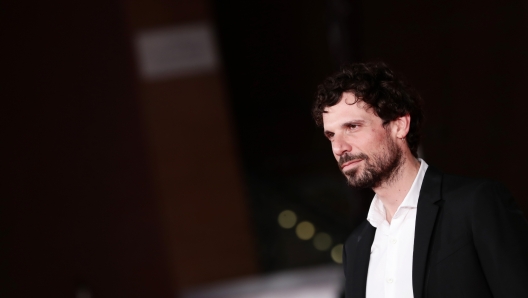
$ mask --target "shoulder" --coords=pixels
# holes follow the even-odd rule
[[[459,198],[462,199],[469,199],[477,197],[481,198],[484,197],[494,197],[506,195],[509,195],[509,192],[505,186],[501,183],[490,179],[476,178],[455,175],[442,173],[441,185],[442,199],[447,200]]]
[[[500,182],[491,179],[473,178],[447,174],[442,174],[442,192],[441,197],[445,204],[456,208],[460,207],[473,213],[481,213],[479,212],[489,213],[504,208],[512,211],[516,213],[520,213],[517,205],[513,197],[505,185]]]

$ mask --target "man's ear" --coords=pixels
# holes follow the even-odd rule
[[[401,139],[406,137],[409,131],[411,118],[409,114],[396,118],[393,122],[396,135],[397,138]]]

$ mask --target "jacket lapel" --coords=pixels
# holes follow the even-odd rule
[[[351,293],[350,297],[355,298],[365,298],[366,294],[366,285],[370,258],[371,248],[374,238],[376,229],[367,222],[364,226],[357,243],[356,249],[356,253],[353,254],[354,258],[350,272],[352,276],[348,279],[351,281],[350,287]]]
[[[421,187],[417,210],[415,229],[412,275],[414,298],[423,298],[424,286],[429,246],[433,231],[434,226],[439,208],[435,203],[441,199],[441,191],[442,173],[430,165],[427,170]]]

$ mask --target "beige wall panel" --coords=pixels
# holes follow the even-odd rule
[[[234,143],[225,104],[224,91],[218,75],[210,75],[143,84],[142,96],[146,113],[146,122],[154,168],[154,174],[160,194],[164,202],[163,212],[176,276],[179,285],[184,287],[252,273],[256,270],[253,242],[250,232],[247,205],[240,176]]]

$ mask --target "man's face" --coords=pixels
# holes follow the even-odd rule
[[[390,182],[397,174],[401,164],[403,154],[401,149],[398,145],[392,122],[383,128],[382,119],[375,115],[372,109],[368,109],[365,103],[361,101],[350,105],[356,101],[354,94],[348,92],[343,94],[341,101],[336,105],[326,108],[323,114],[323,123],[326,137],[331,141],[333,153],[341,170],[347,178],[348,182],[352,187],[361,188],[375,188],[386,182]]]

